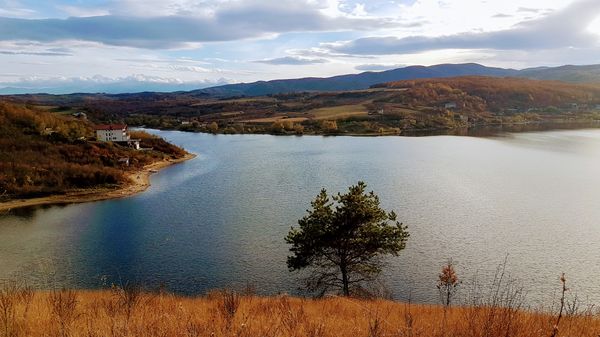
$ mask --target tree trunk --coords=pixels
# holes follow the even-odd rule
[[[343,291],[343,295],[346,296],[350,296],[349,287],[348,275],[347,270],[345,263],[342,263],[340,266],[341,273],[342,275]]]

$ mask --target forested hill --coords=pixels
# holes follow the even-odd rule
[[[329,91],[362,90],[379,83],[412,79],[433,78],[442,78],[464,76],[520,77],[524,78],[546,80],[556,80],[574,83],[600,83],[600,65],[591,65],[579,66],[571,65],[556,67],[539,67],[520,70],[489,67],[473,63],[465,64],[444,64],[429,66],[411,66],[378,72],[367,72],[323,78],[313,78],[288,79],[224,85],[190,92],[200,94],[208,94],[218,96],[259,96],[272,94],[311,91]]]
[[[161,151],[135,151],[126,147],[94,141],[92,125],[88,121],[0,101],[0,201],[18,197],[33,197],[68,192],[74,189],[115,186],[126,184],[128,180],[125,173],[168,156],[175,158],[183,156],[186,152],[160,139],[149,135],[140,134],[144,146],[153,147]],[[119,158],[129,157],[131,166],[125,167],[119,162]]]
[[[472,75],[495,76],[502,77],[516,75],[518,71],[511,69],[494,68],[472,63],[465,64],[444,64],[429,66],[411,66],[378,72],[365,72],[357,74],[350,74],[324,78],[315,77],[294,79],[287,79],[225,85],[192,91],[194,93],[201,93],[219,96],[259,96],[272,94],[308,91],[338,91],[366,89],[375,84],[408,79],[454,77]]]
[[[499,112],[515,109],[521,111],[532,109],[567,109],[571,111],[576,111],[584,108],[588,110],[595,110],[600,101],[600,84],[575,84],[556,81],[542,81],[519,78],[501,78],[474,76],[467,77],[426,79],[398,81],[375,85],[372,88],[404,89],[403,98],[403,103],[415,106],[439,106],[449,102],[455,103],[458,109],[465,112],[482,112],[486,111]]]

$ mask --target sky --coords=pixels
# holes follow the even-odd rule
[[[474,62],[490,66],[521,69],[529,67],[600,63],[600,0],[276,0],[270,1],[240,0],[0,0],[0,94],[46,92],[50,93],[167,91],[190,90],[229,83],[313,76],[322,77],[367,71],[378,71],[412,65]]]

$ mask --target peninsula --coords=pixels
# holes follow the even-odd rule
[[[100,137],[98,131],[94,132],[95,127],[83,113],[76,116],[61,114],[9,103],[0,102],[0,211],[37,205],[75,203],[125,197],[145,190],[150,185],[149,176],[161,168],[193,158],[194,155],[155,136],[140,131],[118,130],[128,138],[113,141]]]

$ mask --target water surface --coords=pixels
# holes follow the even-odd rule
[[[331,191],[341,191],[362,179],[380,196],[384,208],[396,211],[411,233],[407,249],[391,260],[383,279],[396,298],[425,302],[437,302],[436,278],[442,264],[450,257],[456,262],[459,274],[467,281],[473,277],[488,278],[508,254],[508,271],[525,287],[532,302],[552,297],[559,287],[558,275],[566,271],[574,293],[600,304],[600,179],[600,130],[572,130],[520,134],[489,138],[442,136],[413,138],[405,137],[282,137],[263,135],[214,135],[161,131],[156,133],[198,155],[197,159],[168,168],[153,176],[150,190],[125,199],[34,209],[0,217],[0,278],[19,278],[42,288],[62,286],[84,288],[96,288],[114,282],[133,280],[154,286],[161,285],[178,292],[194,294],[218,287],[252,284],[263,294],[296,293],[300,284],[296,276],[288,271],[285,264],[288,249],[283,239],[291,226],[304,215],[311,199],[324,187]]]

